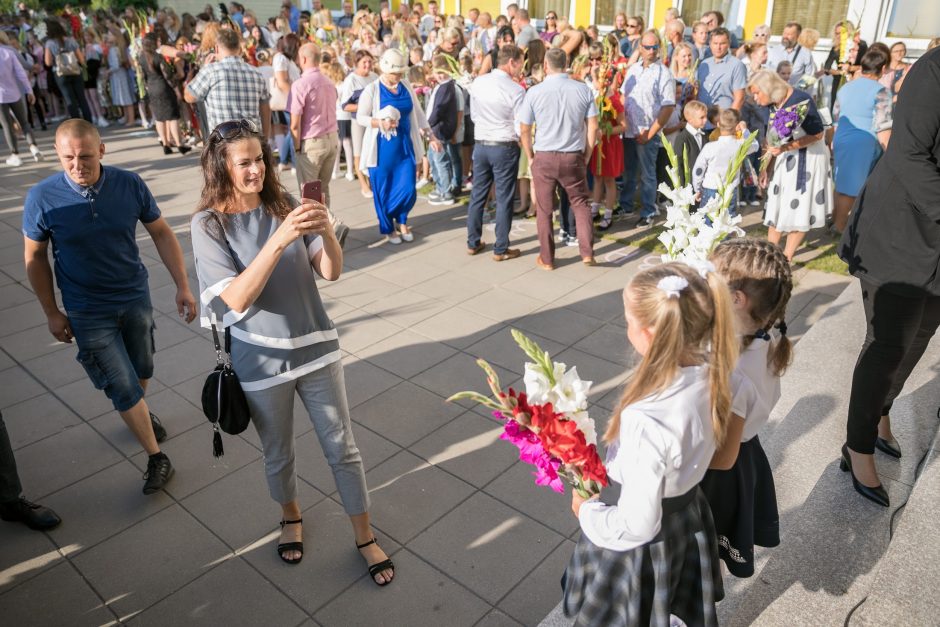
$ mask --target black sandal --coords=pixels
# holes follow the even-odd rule
[[[303,554],[303,541],[294,541],[296,542],[279,543],[277,546],[277,550],[278,554],[283,561],[289,564],[297,564],[302,560]],[[281,520],[279,524],[282,529],[287,525],[296,524],[302,524],[302,518],[295,520]],[[300,557],[293,559],[289,559],[284,556],[284,554],[289,551],[298,551],[302,554]]]
[[[368,572],[374,583],[379,586],[384,586],[389,584],[392,580],[385,581],[383,584],[376,581],[375,576],[385,570],[390,569],[394,572],[395,568],[391,559],[387,559],[385,560],[368,566]],[[356,544],[358,550],[373,544],[378,544],[374,536],[371,540],[361,544]]]

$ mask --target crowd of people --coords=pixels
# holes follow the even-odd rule
[[[191,223],[202,324],[222,331],[261,442],[270,496],[281,507],[279,558],[292,565],[303,559],[302,507],[297,498],[292,407],[296,393],[311,417],[370,577],[381,587],[393,581],[395,566],[374,540],[362,458],[352,433],[337,331],[325,310],[315,281],[340,279],[347,230],[329,184],[344,173],[374,203],[379,231],[390,246],[415,241],[407,217],[432,177],[431,205],[452,205],[468,190],[467,255],[484,252],[483,221],[491,203],[495,214],[494,262],[519,258],[509,239],[514,215],[536,217],[539,269],[554,270],[556,242],[577,247],[582,263],[594,266],[594,232],[609,230],[619,214],[638,213],[637,227],[653,226],[663,207],[660,197],[667,140],[681,159],[677,174],[702,206],[722,192],[733,161],[745,142],[749,163],[734,186],[730,211],[763,204],[767,239],[733,238],[718,246],[706,267],[669,263],[637,273],[624,290],[628,339],[642,359],[606,432],[608,472],[623,487],[616,504],[573,495],[572,507],[583,532],[563,581],[565,611],[584,624],[716,624],[715,605],[723,596],[719,559],[735,577],[754,574],[754,547],[780,543],[772,474],[758,437],[780,395],[780,379],[792,359],[785,312],[794,283],[790,263],[811,228],[848,229],[841,252],[865,287],[869,333],[856,372],[843,465],[860,495],[887,507],[889,499],[874,471],[873,449],[900,457],[887,412],[937,327],[936,133],[939,52],[909,66],[900,47],[865,43],[848,21],[836,25],[833,52],[820,70],[811,53],[820,35],[789,22],[774,47],[764,26],[743,44],[715,10],[688,27],[671,8],[662,31],[646,29],[643,17],[618,15],[612,33],[573,26],[550,10],[541,33],[526,10],[511,4],[506,15],[443,16],[435,0],[374,11],[345,2],[340,16],[318,5],[303,13],[288,0],[265,24],[237,2],[193,16],[166,9],[144,14],[74,13],[42,17],[25,10],[0,25],[0,119],[15,168],[20,131],[39,161],[33,125],[69,116],[56,130],[55,150],[64,171],[31,188],[25,202],[23,224],[27,275],[56,340],[78,344],[78,358],[96,388],[104,391],[148,456],[144,493],[159,492],[173,476],[173,466],[159,445],[168,435],[144,398],[153,370],[153,315],[146,275],[133,234],[143,222],[177,288],[176,308],[188,323],[198,315],[179,245],[141,176],[102,163],[101,126],[154,122],[164,153],[201,147],[202,194]],[[879,239],[899,165],[907,163],[918,180],[901,177],[906,234],[919,243],[917,281],[900,289],[903,262],[884,262],[899,250]],[[60,524],[56,514],[23,498],[0,416],[0,515],[42,530]],[[896,101],[904,148],[890,148]],[[873,314],[879,306],[905,323],[898,329]],[[299,195],[289,193],[281,177],[293,170]]]
[[[432,205],[454,205],[478,183],[488,188],[469,197],[468,253],[481,252],[477,223],[485,214],[499,225],[494,260],[518,257],[506,238],[513,217],[540,215],[540,268],[553,268],[553,243],[578,247],[584,262],[593,263],[593,235],[636,211],[636,227],[652,227],[665,208],[657,186],[667,180],[663,137],[690,161],[679,169],[703,173],[689,180],[704,205],[727,169],[731,148],[706,150],[706,163],[695,165],[705,143],[733,133],[739,141],[745,132],[765,145],[772,113],[800,107],[799,127],[793,142],[754,151],[745,165],[731,208],[763,206],[769,241],[782,242],[791,261],[808,231],[819,227],[842,232],[858,190],[890,138],[891,108],[910,68],[904,43],[868,45],[848,20],[835,24],[832,48],[821,68],[813,57],[820,31],[789,22],[773,45],[769,27],[761,24],[745,39],[725,27],[722,13],[710,10],[688,25],[670,8],[660,30],[647,29],[644,16],[615,15],[613,31],[603,33],[595,26],[578,28],[551,10],[538,28],[527,10],[511,4],[503,16],[471,9],[465,15],[444,15],[437,2],[402,4],[393,12],[384,0],[376,8],[344,2],[340,13],[324,8],[318,0],[305,12],[286,0],[276,16],[260,16],[236,2],[178,16],[172,8],[115,14],[67,9],[58,17],[24,10],[0,21],[0,115],[12,167],[22,163],[17,139],[22,132],[35,160],[43,158],[31,131],[67,117],[81,117],[101,127],[118,124],[155,126],[163,153],[187,153],[221,122],[246,118],[259,126],[277,156],[279,171],[296,175],[298,192],[305,181],[321,180],[327,201],[331,178],[358,180],[363,196],[373,199],[380,233],[393,245],[414,240],[406,218],[423,189]],[[533,115],[540,82],[570,79],[576,102],[555,106],[540,126]],[[515,96],[501,108],[481,83],[489,74],[506,75]],[[563,177],[544,175],[552,152],[583,153],[583,159]],[[343,242],[346,228],[334,211],[331,220]],[[504,144],[496,176],[491,162],[499,145]],[[549,228],[558,209],[562,227],[557,234]]]

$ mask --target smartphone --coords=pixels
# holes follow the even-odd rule
[[[321,181],[317,180],[305,182],[302,188],[302,198],[305,199],[311,200],[323,204],[322,187]]]

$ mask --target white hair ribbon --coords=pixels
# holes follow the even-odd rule
[[[657,284],[658,289],[659,289],[666,293],[668,298],[679,298],[681,291],[689,285],[688,281],[683,277],[676,275],[670,275],[662,278]]]

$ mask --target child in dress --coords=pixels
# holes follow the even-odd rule
[[[732,376],[732,416],[725,445],[718,449],[701,485],[711,507],[719,544],[719,555],[734,577],[750,577],[754,571],[754,546],[773,547],[779,545],[779,520],[774,483],[769,463],[758,439],[758,434],[780,396],[780,377],[791,362],[792,346],[786,335],[785,312],[793,288],[789,261],[779,247],[764,240],[735,237],[720,244],[711,257],[717,271],[727,282],[731,291],[737,331],[741,339],[741,353]],[[772,338],[769,333],[775,325],[780,330],[780,338]]]
[[[703,275],[686,265],[672,262],[639,272],[624,291],[628,339],[642,358],[605,433],[608,449],[606,465],[609,477],[622,485],[619,500],[612,505],[573,494],[572,507],[580,522],[582,534],[565,575],[563,608],[567,616],[577,615],[576,625],[633,626],[646,625],[669,626],[671,614],[689,625],[717,625],[715,603],[723,598],[717,542],[709,506],[698,486],[717,448],[723,446],[731,417],[730,375],[738,355],[730,293],[723,279],[714,272]]]
[[[106,119],[100,103],[98,91],[98,75],[102,64],[103,50],[100,37],[93,27],[84,28],[83,35],[85,44],[84,51],[86,62],[87,77],[84,84],[86,98],[95,124],[101,128],[109,127],[109,123]]]
[[[625,129],[624,106],[620,93],[615,89],[613,76],[608,77],[602,66],[594,66],[591,72],[595,97],[599,97],[601,89],[605,92],[605,97],[610,104],[610,109],[599,112],[599,120],[603,120],[603,127],[598,128],[598,144],[594,147],[589,164],[589,170],[594,176],[593,201],[592,212],[594,216],[599,216],[602,208],[603,215],[597,225],[597,230],[606,231],[612,226],[613,209],[617,202],[618,194],[616,178],[621,175],[624,167],[624,154],[621,136]]]

